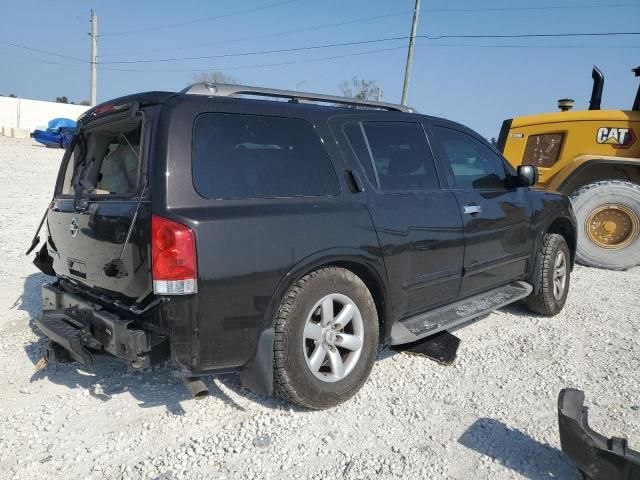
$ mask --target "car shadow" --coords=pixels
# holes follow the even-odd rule
[[[523,432],[509,427],[500,421],[489,418],[480,418],[473,423],[462,435],[458,440],[460,444],[481,454],[489,457],[505,467],[531,480],[540,480],[553,478],[570,479],[582,479],[581,475],[577,469],[563,452],[547,444],[539,442]]]
[[[35,372],[24,372],[30,375],[30,382],[49,381],[73,390],[80,390],[93,397],[106,402],[110,400],[116,395],[127,392],[137,400],[139,408],[149,408],[159,406],[165,406],[168,412],[175,415],[184,415],[185,411],[181,404],[186,401],[195,401],[189,395],[180,377],[176,375],[169,361],[141,370],[132,370],[117,359],[108,355],[96,355],[94,364],[85,366],[75,362],[59,363],[48,365],[39,371],[35,371],[38,362],[42,359],[48,340],[40,331],[35,322],[42,312],[41,286],[54,279],[41,273],[35,273],[28,276],[25,280],[22,294],[14,303],[13,307],[27,313],[29,317],[29,327],[38,338],[27,343],[23,349],[34,367]],[[209,389],[209,395],[227,405],[239,410],[246,409],[228,394],[232,392],[271,409],[291,409],[291,405],[277,398],[256,394],[242,387],[237,374],[203,376],[202,379]],[[306,410],[293,408],[302,412]]]

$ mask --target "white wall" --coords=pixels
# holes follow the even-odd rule
[[[0,131],[2,127],[13,127],[32,131],[37,128],[41,129],[45,129],[49,120],[62,117],[74,120],[90,107],[84,106],[42,101],[4,97],[0,97]]]

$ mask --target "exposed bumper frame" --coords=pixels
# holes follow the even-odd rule
[[[567,388],[560,392],[558,400],[558,415],[560,439],[562,451],[569,457],[586,477],[593,480],[640,480],[640,453],[629,448],[626,439],[618,437],[607,438],[591,429],[588,424],[588,408],[584,406],[585,395],[583,391]]]
[[[35,321],[41,331],[54,342],[67,350],[74,359],[82,364],[92,364],[94,353],[107,352],[125,361],[133,368],[142,368],[152,364],[152,347],[160,343],[163,339],[152,336],[150,332],[135,327],[135,316],[123,318],[80,296],[66,291],[54,284],[42,286],[43,316]]]

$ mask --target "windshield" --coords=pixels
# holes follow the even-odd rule
[[[138,184],[140,157],[141,121],[137,119],[128,119],[123,121],[111,122],[92,129],[81,131],[77,137],[67,162],[61,187],[57,194],[73,196],[76,192],[77,187],[81,184],[86,194],[100,196],[104,195],[125,196],[133,194]]]

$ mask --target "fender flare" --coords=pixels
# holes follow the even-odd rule
[[[552,191],[556,191],[568,194],[574,193],[564,191],[571,182],[589,169],[600,165],[604,165],[613,167],[618,166],[640,167],[640,160],[628,157],[620,157],[596,155],[582,155],[574,158],[556,174],[552,178],[548,185],[548,189]]]

